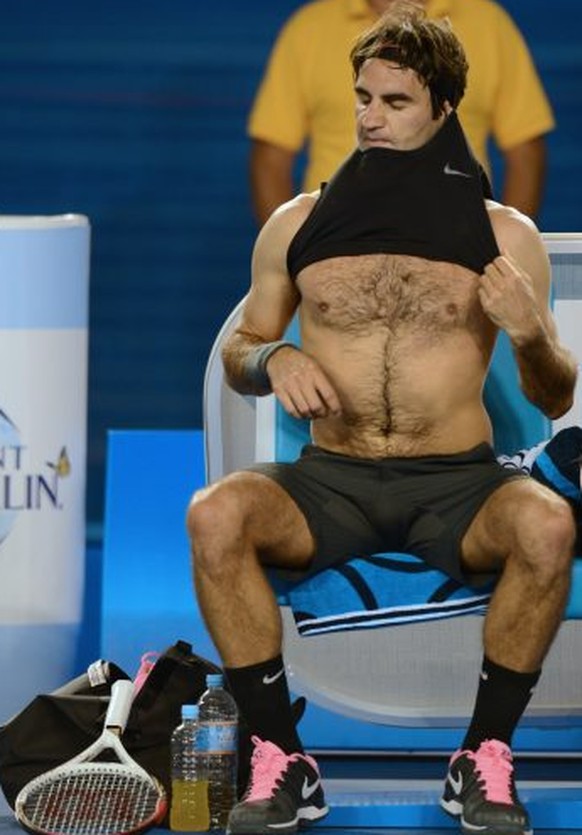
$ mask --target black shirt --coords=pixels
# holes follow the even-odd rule
[[[303,268],[312,263],[336,256],[384,253],[412,255],[434,260],[460,264],[479,274],[499,253],[484,201],[492,193],[486,176],[470,149],[454,111],[427,144],[418,149],[405,151],[374,147],[363,151],[357,150],[343,163],[323,190],[311,213],[292,240],[287,253],[287,264],[290,276],[295,279]]]

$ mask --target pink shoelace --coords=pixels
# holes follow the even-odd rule
[[[245,796],[245,801],[255,801],[267,799],[272,796],[278,780],[285,770],[289,762],[300,756],[299,754],[287,755],[274,743],[262,740],[256,736],[252,736],[252,741],[255,747],[251,762],[251,781]]]
[[[510,805],[514,803],[511,793],[511,780],[513,772],[512,755],[508,745],[496,740],[486,740],[480,746],[477,752],[472,752],[467,755],[475,764],[477,773],[482,780],[486,800]]]

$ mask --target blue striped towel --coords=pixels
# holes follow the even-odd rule
[[[291,607],[299,634],[305,636],[346,630],[361,629],[453,617],[465,614],[484,614],[495,584],[475,589],[466,587],[411,555],[399,553],[381,553],[370,556],[356,556],[346,562],[317,574],[286,591],[286,599]],[[580,531],[580,545],[582,541],[582,498],[580,477],[582,458],[582,427],[569,427],[560,431],[551,439],[529,449],[520,450],[512,456],[500,456],[499,461],[506,467],[523,470],[568,499],[574,508]]]
[[[481,587],[478,591],[464,586],[412,555],[399,553],[385,553],[369,556],[355,557],[346,562],[317,574],[288,591],[287,596],[300,635],[305,636],[352,629],[361,629],[458,616],[464,614],[483,614],[489,601],[493,586]]]

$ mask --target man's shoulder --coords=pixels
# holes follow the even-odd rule
[[[316,203],[319,195],[319,191],[300,194],[278,207],[267,220],[260,233],[260,238],[268,241],[270,245],[275,243],[281,246],[286,246],[308,217]]]
[[[492,199],[486,199],[485,202],[487,211],[492,222],[512,227],[533,229],[537,231],[537,227],[531,218],[516,208],[499,202]]]
[[[486,207],[498,246],[502,250],[509,250],[520,249],[541,241],[541,236],[533,220],[515,208],[507,206],[492,200],[486,200]]]
[[[320,195],[320,189],[316,191],[298,194],[290,200],[283,204],[274,212],[274,216],[280,216],[285,219],[292,220],[304,220],[310,214]]]

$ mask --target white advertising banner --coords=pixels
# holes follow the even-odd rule
[[[0,216],[0,665],[5,672],[0,693],[0,722],[22,707],[33,696],[61,685],[73,675],[82,610],[85,554],[85,503],[89,264],[90,230],[87,218],[78,214],[46,217]]]

